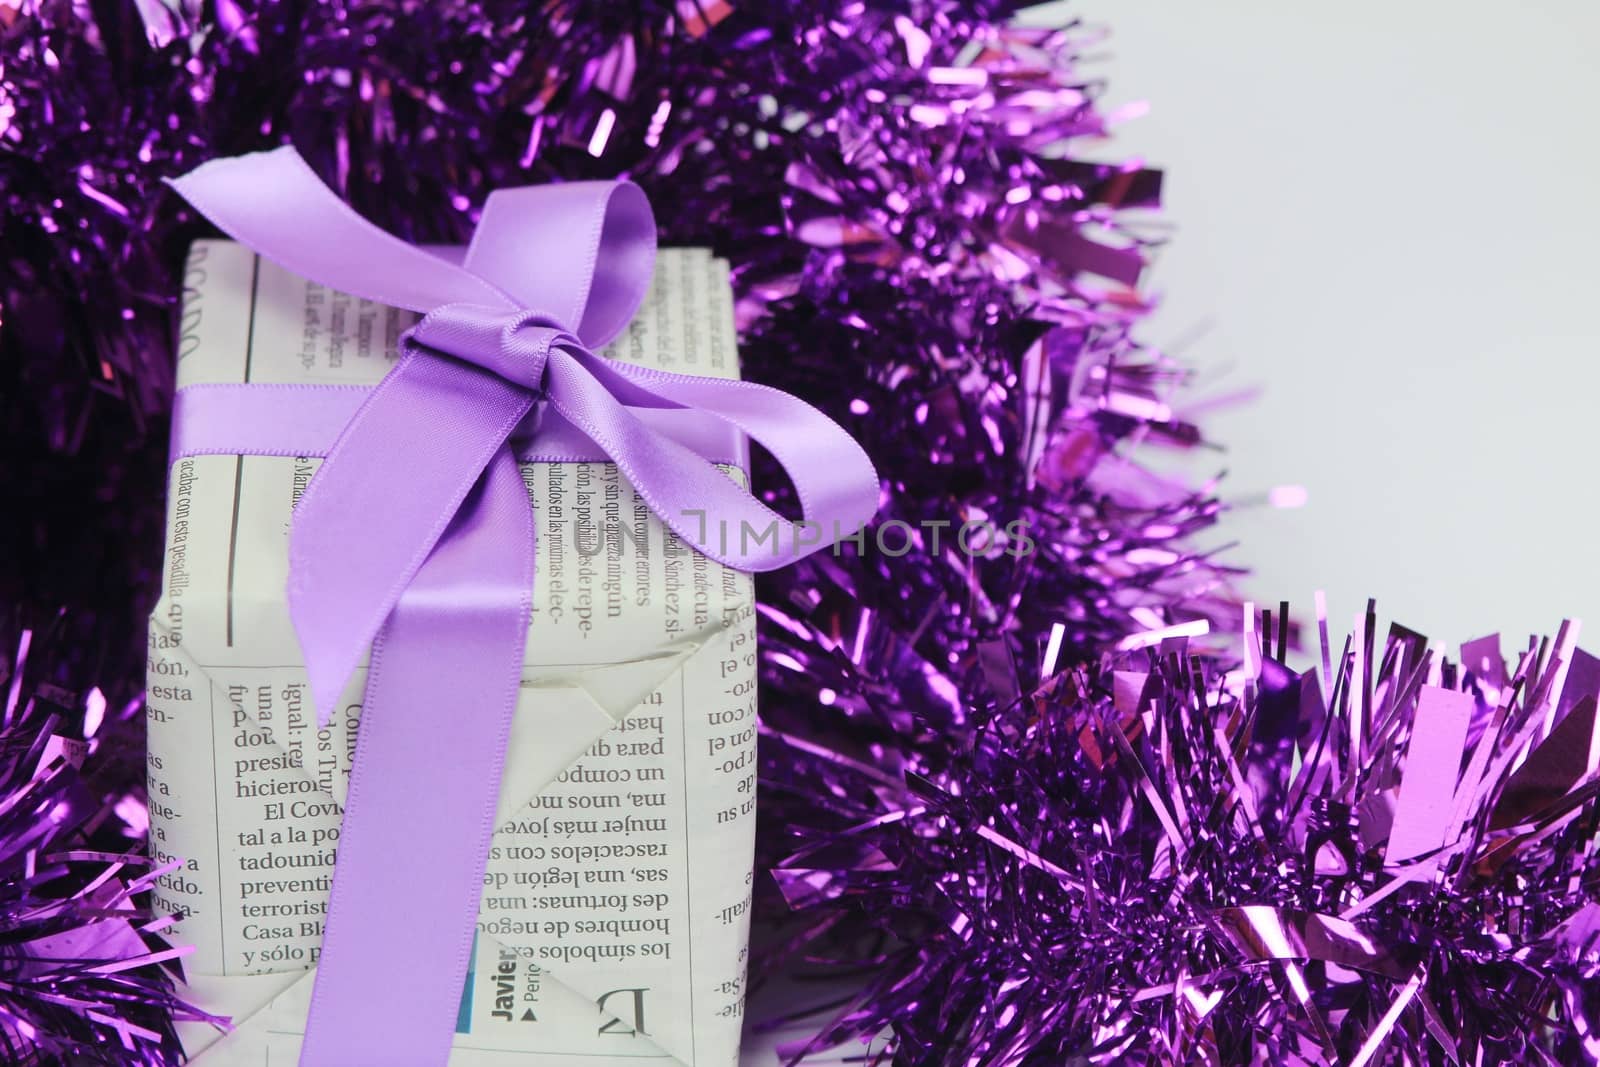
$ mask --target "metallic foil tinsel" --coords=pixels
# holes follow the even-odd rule
[[[1299,674],[1283,665],[1282,627],[1247,625],[1241,657],[1204,651],[1177,637],[1136,652],[1115,652],[1029,684],[1017,698],[973,716],[969,730],[940,736],[941,756],[866,747],[854,722],[820,745],[768,732],[768,761],[803,742],[814,776],[769,805],[768,817],[787,818],[794,847],[773,872],[797,914],[785,949],[866,977],[823,1043],[894,1033],[897,1064],[1579,1064],[1600,1060],[1600,806],[1600,661],[1577,649],[1575,624],[1504,661],[1497,636],[1465,644],[1456,655],[1397,625],[1379,642],[1371,609],[1340,652],[1323,641],[1321,665]],[[900,660],[827,700],[854,721],[879,722],[892,692],[931,668]],[[808,662],[807,675],[850,670],[842,653]]]
[[[16,641],[0,655],[0,1060],[23,1067],[57,1064],[167,1064],[181,1052],[172,1025],[179,1020],[209,1021],[177,996],[170,962],[187,951],[169,946],[159,937],[173,917],[153,914],[148,907],[148,887],[162,872],[145,859],[142,838],[149,822],[143,790],[129,781],[126,747],[139,707],[111,708],[99,688],[66,688],[76,671],[71,651],[58,655],[62,627],[0,635]]]

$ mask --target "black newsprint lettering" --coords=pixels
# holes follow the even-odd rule
[[[647,988],[625,988],[612,990],[601,995],[596,1002],[601,1012],[611,1015],[598,1030],[599,1034],[613,1034],[625,1036],[649,1036],[645,1027],[644,998],[647,991]],[[619,994],[631,994],[632,1019],[630,1024],[615,1009],[608,1009],[608,1003]]]
[[[492,1017],[508,1022],[513,1021],[516,1002],[515,980],[517,965],[517,957],[515,952],[501,946],[496,970],[493,976],[495,991]]]
[[[209,257],[208,245],[197,243],[192,246],[186,263],[183,284],[179,347],[177,357],[180,363],[199,348],[199,330],[203,317],[204,286],[208,277],[208,272],[204,265]]]

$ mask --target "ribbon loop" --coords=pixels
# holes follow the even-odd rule
[[[737,569],[758,572],[784,567],[855,532],[878,508],[879,486],[875,470],[862,448],[825,414],[786,393],[752,383],[678,374],[604,360],[585,352],[573,356],[611,395],[626,396],[632,408],[682,407],[727,425],[767,449],[792,480],[803,514],[798,521],[782,517],[741,490],[730,497],[719,482],[714,497],[692,510],[705,520],[693,535],[660,510],[661,518],[702,553]],[[640,459],[654,467],[661,465],[654,450],[644,453],[608,449],[634,484],[674,486],[678,483],[669,471],[644,471]]]
[[[519,304],[481,273],[457,265],[390,234],[361,217],[321,181],[291,146],[270,151],[214,160],[167,182],[187,201],[231,237],[292,272],[337,290],[392,306],[425,313],[446,303],[461,302],[496,305],[514,310]]]
[[[625,328],[643,300],[654,265],[656,246],[654,215],[641,189],[629,182],[573,182],[554,185],[498,190],[490,195],[462,265],[504,290],[523,308],[531,309],[573,329],[584,346],[599,348]]]

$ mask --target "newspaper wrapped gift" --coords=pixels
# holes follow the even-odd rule
[[[524,463],[521,468],[539,531],[532,624],[481,905],[473,963],[464,986],[450,1063],[459,1067],[535,1063],[731,1065],[738,1060],[754,830],[754,637],[750,578],[697,554],[653,516],[612,463]],[[331,726],[319,730],[284,596],[291,513],[320,461],[298,457],[202,455],[177,460],[170,476],[164,594],[151,619],[149,639],[149,774],[152,852],[184,863],[158,886],[158,903],[184,915],[177,936],[197,946],[188,966],[193,990],[209,1008],[234,1016],[236,1031],[225,1037],[197,1028],[186,1036],[204,1063],[285,1064],[297,1059],[322,935],[366,672],[358,671]],[[325,289],[227,241],[198,241],[189,253],[178,382],[372,384],[383,378],[416,315]],[[643,309],[603,354],[617,360],[724,379],[738,377],[727,266],[702,250],[663,250]],[[394,894],[431,873],[393,855]]]

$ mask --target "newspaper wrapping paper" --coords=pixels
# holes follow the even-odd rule
[[[533,622],[480,911],[475,959],[462,995],[452,1065],[535,1062],[733,1064],[738,1058],[754,830],[754,632],[751,578],[697,554],[649,513],[611,463],[524,463],[522,471],[539,527]],[[365,677],[358,671],[330,728],[318,731],[284,596],[290,514],[320,461],[295,457],[202,455],[179,460],[170,472],[164,593],[150,620],[149,761],[153,855],[185,862],[158,886],[158,903],[185,916],[178,935],[196,945],[191,982],[211,1007],[234,1014],[237,1029],[210,1053],[226,1063],[280,1063],[297,1057],[321,938]],[[178,383],[374,384],[384,376],[414,315],[310,284],[229,241],[198,241],[190,251]],[[703,250],[662,250],[645,307],[605,356],[673,371],[737,378],[728,267]],[[394,856],[394,892],[427,873]],[[217,1035],[192,1029],[190,1051],[203,1049]]]

